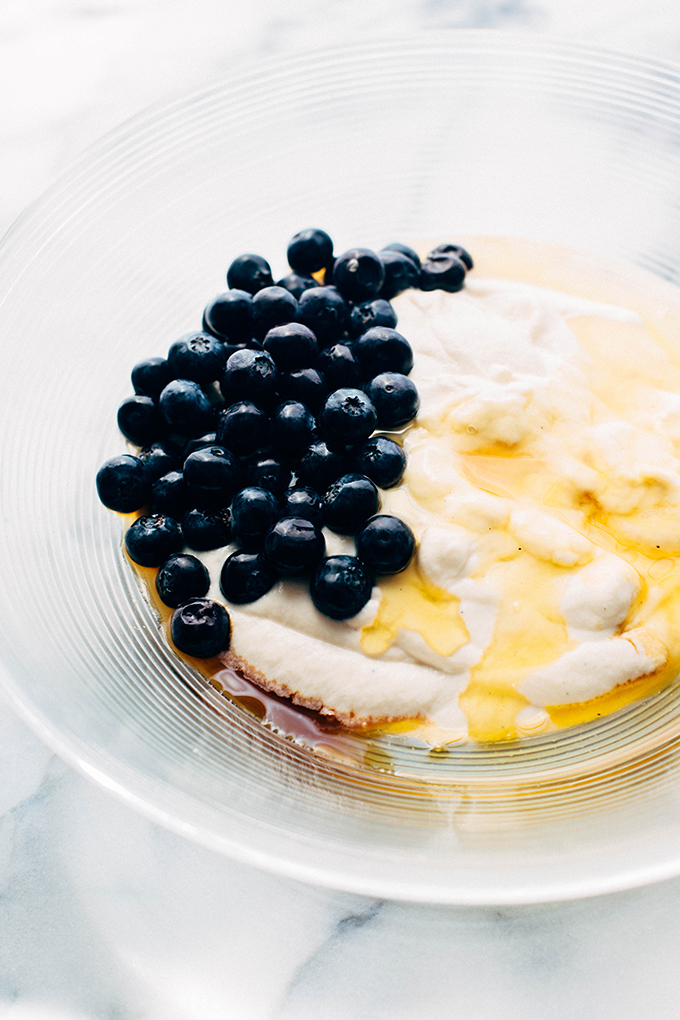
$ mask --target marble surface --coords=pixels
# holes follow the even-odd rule
[[[521,1018],[539,1016],[612,1020],[677,1018],[680,992],[680,880],[587,901],[516,908],[446,909],[385,902],[300,885],[226,860],[150,823],[69,768],[44,747],[0,696],[0,1020],[312,1020],[377,1020],[426,1015]],[[546,32],[680,64],[680,7],[675,0],[323,0],[248,3],[243,0],[4,0],[0,13],[0,234],[84,146],[140,109],[261,59],[355,39],[403,35],[421,28],[490,27],[515,32]]]

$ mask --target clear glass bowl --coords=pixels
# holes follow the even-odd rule
[[[130,366],[199,324],[202,307],[224,287],[224,268],[241,251],[262,251],[281,274],[287,239],[299,228],[318,223],[333,235],[337,248],[467,234],[518,235],[568,244],[645,267],[674,282],[680,270],[680,73],[648,61],[539,39],[484,31],[429,35],[408,42],[360,45],[274,63],[135,118],[85,154],[9,232],[0,250],[1,420],[2,436],[0,567],[0,647],[6,688],[24,717],[65,758],[158,821],[228,855],[299,878],[373,895],[447,903],[525,902],[594,894],[680,873],[680,702],[675,688],[597,723],[494,748],[464,747],[438,758],[398,741],[389,754],[379,745],[361,766],[334,764],[277,735],[218,693],[171,652],[121,552],[121,522],[97,502],[93,479],[99,464],[121,448],[114,410],[129,390]]]

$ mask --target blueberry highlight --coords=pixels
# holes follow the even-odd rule
[[[375,574],[391,575],[403,571],[411,561],[415,550],[415,537],[409,526],[400,519],[390,515],[376,515],[369,520],[356,535],[356,547],[358,556],[367,567]]]
[[[373,580],[367,569],[357,557],[342,555],[327,558],[320,563],[310,581],[310,595],[317,610],[328,617],[338,620],[348,619],[356,615],[368,602],[372,593]]]
[[[212,600],[204,598],[193,598],[176,608],[171,617],[170,632],[173,643],[180,652],[198,658],[212,658],[229,647],[231,632],[231,620],[225,608]]]
[[[210,577],[207,569],[197,558],[191,555],[180,553],[170,557],[162,564],[157,573],[155,582],[157,592],[162,602],[166,605],[175,608],[189,599],[206,595],[210,586]]]

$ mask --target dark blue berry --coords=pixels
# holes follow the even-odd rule
[[[388,300],[407,289],[419,286],[420,263],[416,264],[412,259],[401,252],[393,250],[382,250],[379,255],[385,271],[385,279],[379,296]]]
[[[117,414],[117,421],[119,429],[130,442],[138,446],[147,445],[162,437],[167,430],[167,425],[156,404],[151,397],[142,395],[135,395],[125,399],[119,407]]]
[[[467,270],[472,270],[474,267],[473,259],[466,249],[459,245],[451,243],[446,243],[436,246],[428,255],[428,259],[435,256],[444,255],[454,255],[463,262]]]
[[[265,287],[272,286],[273,282],[270,265],[262,256],[251,254],[243,254],[234,259],[227,272],[227,282],[230,289],[238,289],[243,290],[253,295]]]
[[[249,399],[258,403],[266,401],[275,394],[278,380],[278,373],[274,360],[266,351],[254,349],[238,350],[228,358],[221,385],[223,395],[228,402],[237,399]]]
[[[153,513],[165,514],[176,519],[181,519],[189,507],[190,497],[181,471],[170,471],[155,481],[152,486],[150,500],[150,507]]]
[[[377,424],[376,410],[370,398],[365,393],[358,389],[346,387],[336,390],[327,398],[320,416],[319,423],[323,437],[330,443],[339,446],[347,446],[365,441],[375,429]]]
[[[261,290],[253,297],[252,306],[253,328],[254,336],[260,339],[272,328],[295,320],[298,312],[298,302],[289,291],[284,288],[272,285]]]
[[[315,413],[320,409],[328,390],[324,377],[316,368],[303,368],[280,374],[278,382],[278,394],[283,399],[298,400],[306,405]]]
[[[298,301],[304,291],[320,285],[313,277],[292,272],[278,281],[276,285],[287,289]]]
[[[175,379],[164,388],[159,399],[159,407],[166,420],[173,430],[185,436],[199,436],[209,432],[214,424],[214,412],[206,395],[196,381],[181,379]]]
[[[415,550],[415,537],[409,526],[401,520],[390,515],[377,515],[367,522],[356,535],[357,554],[364,564],[375,574],[395,574],[404,570],[411,560]]]
[[[271,425],[272,442],[283,455],[293,458],[312,443],[316,437],[316,421],[310,410],[303,402],[289,400],[283,402],[276,407],[272,414]]]
[[[106,507],[120,513],[130,513],[141,509],[149,500],[151,492],[152,478],[150,470],[142,460],[131,455],[125,454],[107,460],[97,472],[96,485],[99,498]]]
[[[404,255],[414,263],[419,270],[422,263],[417,252],[412,248],[404,244],[397,242],[393,242],[384,246],[381,251],[381,254],[388,251],[395,251]]]
[[[290,484],[291,476],[290,468],[278,457],[264,453],[251,459],[246,466],[245,480],[247,485],[265,488],[279,497]]]
[[[229,647],[231,632],[231,621],[225,608],[214,601],[204,598],[194,598],[187,601],[174,610],[171,618],[170,631],[173,643],[180,652],[198,658],[212,658]]]
[[[179,525],[175,519],[164,514],[155,513],[137,518],[125,533],[125,545],[129,556],[137,564],[148,567],[158,567],[172,554],[180,550],[183,544],[182,533]]]
[[[404,336],[394,329],[378,326],[369,329],[355,340],[353,350],[361,364],[365,377],[370,379],[382,372],[396,372],[408,375],[413,366],[413,352],[411,346]]]
[[[157,400],[161,392],[173,377],[172,373],[166,359],[158,357],[152,357],[139,362],[132,368],[131,379],[135,394],[147,396]]]
[[[357,452],[354,464],[356,471],[368,476],[375,484],[384,489],[394,487],[400,482],[404,472],[406,463],[406,455],[402,447],[392,439],[384,436],[373,436]]]
[[[343,474],[347,468],[346,458],[340,453],[331,449],[325,441],[317,440],[308,447],[301,457],[296,466],[296,472],[299,482],[304,486],[308,486],[320,492],[325,492],[329,485]]]
[[[266,444],[269,436],[269,419],[266,413],[252,401],[242,400],[234,403],[229,406],[218,415],[217,438],[219,444],[225,447],[238,456],[249,456]]]
[[[322,373],[328,389],[333,390],[345,387],[360,387],[362,375],[361,367],[352,350],[347,344],[337,343],[323,349],[318,356],[316,364]]]
[[[147,466],[154,480],[171,471],[180,469],[181,464],[180,455],[178,450],[172,442],[166,440],[152,443],[141,450],[140,458]]]
[[[183,448],[182,464],[191,453],[208,446],[221,445],[217,443],[217,436],[216,432],[211,432],[199,437],[189,440]]]
[[[323,514],[323,500],[317,491],[307,486],[295,487],[285,490],[280,500],[280,518],[292,517],[305,519],[317,526],[321,526]]]
[[[286,517],[276,522],[267,535],[264,544],[264,553],[267,560],[281,575],[293,575],[311,572],[325,553],[325,540],[320,528],[306,518]]]
[[[333,283],[345,298],[353,302],[362,302],[370,300],[376,296],[383,285],[385,274],[383,265],[378,255],[374,252],[365,248],[352,248],[345,252],[336,259],[333,266]]]
[[[383,372],[371,380],[366,388],[366,393],[373,403],[376,410],[380,427],[386,429],[397,428],[407,424],[416,417],[419,407],[419,398],[417,390],[413,382],[404,375],[396,372]]]
[[[298,320],[308,326],[315,334],[318,344],[322,348],[340,339],[349,325],[350,317],[350,309],[340,292],[333,285],[313,288],[304,292],[299,299]]]
[[[227,558],[222,568],[220,578],[220,587],[223,595],[227,601],[236,604],[246,604],[257,600],[269,591],[277,579],[277,575],[272,566],[269,565],[261,553],[243,552],[235,552]]]
[[[169,557],[157,572],[155,583],[157,592],[161,600],[165,605],[175,608],[189,599],[206,595],[210,586],[210,578],[207,568],[193,555],[179,553]]]
[[[214,445],[201,448],[188,456],[184,463],[183,471],[186,484],[191,494],[207,496],[212,500],[218,500],[219,505],[225,505],[241,481],[241,467],[233,453],[220,445]]]
[[[357,473],[349,473],[342,476],[330,485],[325,494],[323,501],[323,517],[325,525],[335,532],[341,534],[354,534],[366,520],[377,512],[380,503],[377,487],[368,477]]]
[[[185,542],[190,548],[200,551],[205,551],[223,547],[231,541],[231,510],[227,507],[215,509],[207,508],[203,509],[197,508],[191,510],[182,517],[181,526]]]
[[[309,228],[296,233],[289,243],[287,250],[288,263],[295,272],[311,274],[331,265],[333,250],[333,243],[331,237],[323,230],[316,228]]]
[[[238,492],[234,497],[231,504],[231,517],[232,535],[247,551],[261,548],[267,533],[279,516],[278,500],[275,494],[263,487],[246,487]]]
[[[420,288],[424,291],[431,291],[439,289],[452,293],[460,291],[464,285],[466,270],[464,263],[454,254],[430,256],[422,265],[420,275]]]
[[[276,326],[268,331],[262,342],[263,349],[271,355],[280,371],[288,371],[300,368],[309,367],[312,363],[318,351],[318,345],[314,333],[305,325],[293,321]]]
[[[373,585],[373,579],[365,567],[357,557],[341,555],[326,558],[319,564],[310,582],[310,594],[313,602],[318,611],[332,619],[341,620],[353,617],[363,608],[370,599]]]
[[[187,333],[172,344],[168,353],[168,363],[174,377],[178,379],[188,379],[202,384],[206,384],[216,380],[222,373],[226,359],[226,350],[221,340],[206,332]]]
[[[221,339],[234,343],[249,339],[252,332],[252,321],[251,308],[252,296],[247,290],[235,289],[220,293],[203,311],[203,329],[209,333]]]
[[[354,306],[351,313],[350,330],[353,335],[357,336],[372,327],[379,326],[393,328],[397,323],[397,315],[389,301],[381,297]]]

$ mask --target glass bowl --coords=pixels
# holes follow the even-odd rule
[[[370,895],[445,903],[514,903],[584,896],[680,874],[680,701],[675,687],[596,723],[494,747],[466,746],[435,756],[405,742],[376,743],[360,764],[330,761],[273,732],[172,654],[121,550],[121,521],[98,503],[93,485],[97,466],[122,448],[114,410],[130,389],[129,367],[199,324],[202,307],[224,287],[224,270],[240,251],[262,251],[281,276],[287,239],[302,226],[321,225],[333,235],[337,248],[470,234],[522,236],[570,245],[642,267],[674,283],[680,270],[680,72],[648,61],[517,34],[465,31],[333,50],[265,65],[137,117],[93,147],[11,228],[0,250],[1,425],[4,441],[1,483],[0,642],[4,684],[16,707],[48,743],[74,765],[159,822],[224,853],[290,876]]]

